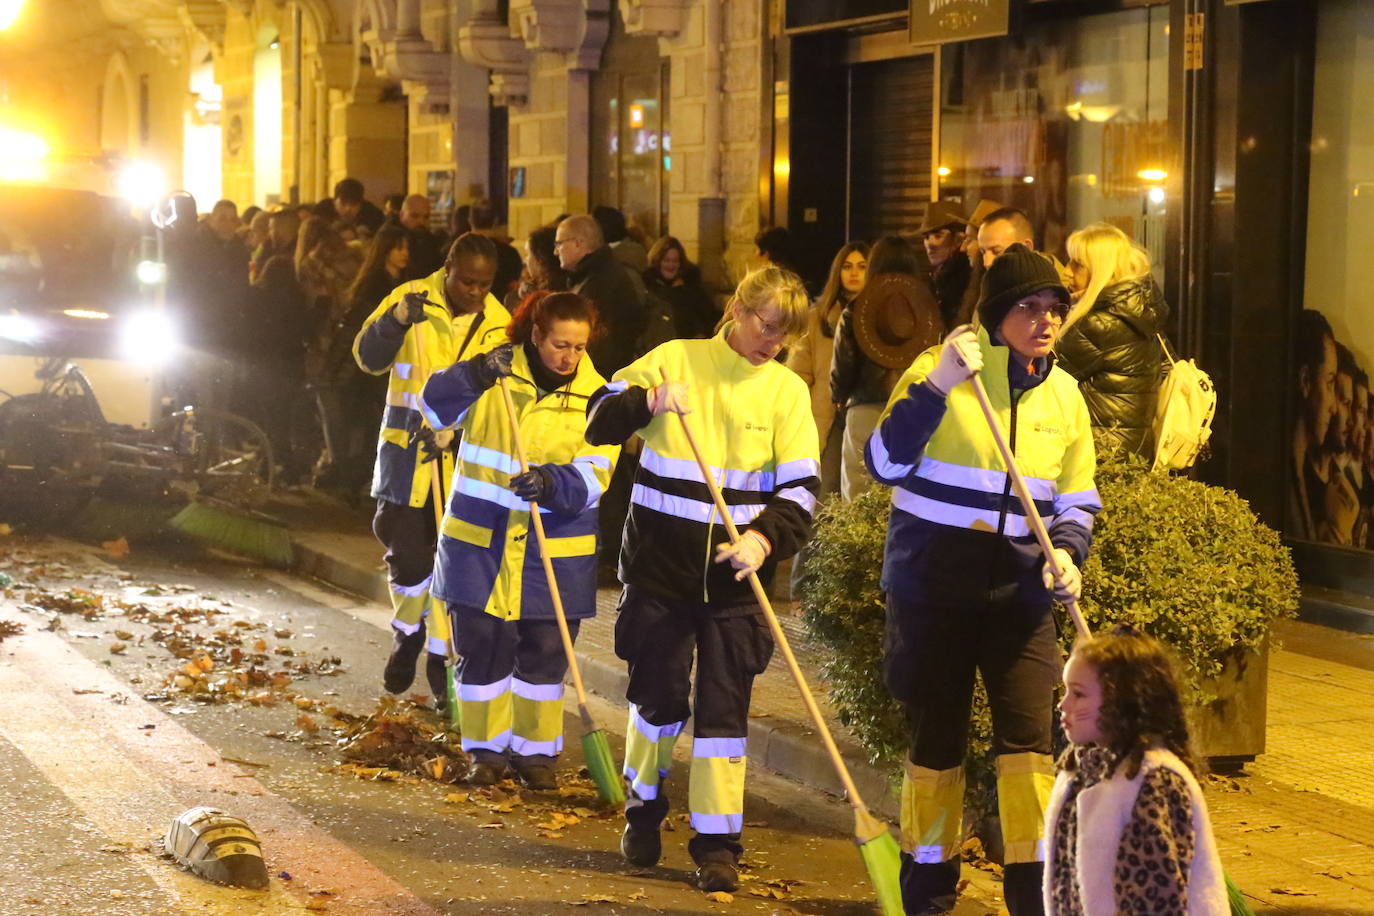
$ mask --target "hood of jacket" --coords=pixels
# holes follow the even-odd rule
[[[1112,314],[1135,329],[1142,337],[1151,338],[1160,331],[1169,314],[1169,308],[1158,285],[1151,275],[1117,283],[1103,290],[1089,314],[1103,311]]]

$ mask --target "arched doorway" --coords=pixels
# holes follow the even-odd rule
[[[108,61],[102,89],[100,143],[102,150],[132,157],[138,147],[138,132],[137,101],[127,60],[122,52],[115,52]]]

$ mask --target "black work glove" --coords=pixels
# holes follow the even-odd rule
[[[533,466],[527,471],[516,475],[511,478],[511,489],[517,497],[528,502],[544,503],[554,495],[555,481],[551,472],[543,466]]]
[[[393,310],[393,314],[397,321],[406,326],[427,320],[427,316],[424,312],[425,304],[438,305],[427,298],[426,294],[422,292],[413,292],[404,294],[401,302],[397,303]]]
[[[413,445],[418,444],[420,464],[438,460],[445,449],[450,449],[456,438],[453,430],[444,430],[436,431],[428,426],[424,426],[412,433],[409,441]]]
[[[484,387],[488,388],[497,383],[498,379],[511,376],[512,372],[513,345],[506,343],[475,357],[475,369],[478,382]]]

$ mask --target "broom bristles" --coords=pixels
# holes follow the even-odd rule
[[[174,529],[207,544],[281,568],[289,568],[293,565],[294,555],[290,535],[286,528],[265,518],[252,516],[228,507],[193,500],[167,523]]]
[[[881,911],[886,916],[904,916],[900,882],[900,851],[896,842],[889,832],[884,831],[879,835],[859,844],[859,848],[876,894]]]
[[[584,758],[588,771],[598,790],[598,794],[605,803],[613,805],[623,804],[625,800],[623,781],[613,759],[605,733],[598,729],[584,734],[582,740]]]
[[[1241,891],[1228,874],[1225,878],[1228,900],[1231,916],[1254,916],[1253,912]]]

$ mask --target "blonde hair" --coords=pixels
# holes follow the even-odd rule
[[[774,265],[769,265],[750,272],[742,279],[727,305],[717,326],[718,331],[731,319],[732,305],[737,303],[744,311],[756,314],[773,303],[778,307],[785,335],[789,338],[795,338],[804,332],[811,303],[801,278],[791,271]]]
[[[1101,292],[1108,287],[1126,281],[1140,278],[1150,273],[1151,261],[1148,252],[1117,227],[1098,222],[1071,233],[1066,242],[1071,264],[1075,262],[1088,270],[1089,278],[1087,286],[1071,310],[1061,329],[1060,335],[1091,310]]]

